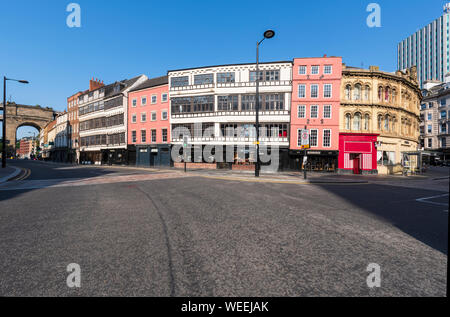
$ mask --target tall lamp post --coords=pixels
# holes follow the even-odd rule
[[[6,168],[6,155],[7,157],[6,148],[6,115],[7,111],[6,106],[6,81],[14,81],[25,84],[28,84],[29,82],[25,80],[21,80],[11,79],[4,76],[3,81],[3,124],[2,128],[3,132],[2,149],[2,168]]]
[[[259,47],[262,42],[266,39],[274,38],[275,34],[276,33],[272,30],[268,30],[264,32],[264,36],[263,39],[258,42],[257,41],[256,52],[256,108],[256,151],[257,153],[255,171],[255,177],[259,177],[260,173],[260,160],[259,147],[260,149],[259,142],[259,106],[260,108],[259,99],[259,82],[260,78],[259,73]]]

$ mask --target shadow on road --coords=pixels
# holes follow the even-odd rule
[[[448,253],[448,206],[422,203],[415,200],[418,198],[444,193],[435,191],[382,185],[371,184],[363,186],[365,190],[358,193],[353,186],[316,185],[329,192],[342,198],[373,215],[382,218],[404,232],[425,244],[447,255]],[[376,194],[382,192],[382,199]]]

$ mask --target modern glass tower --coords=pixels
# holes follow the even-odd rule
[[[426,80],[437,80],[443,82],[445,74],[450,73],[449,48],[449,30],[450,2],[444,6],[444,11],[443,15],[402,41],[398,45],[398,69],[402,70],[413,66],[417,66],[417,75],[421,88]]]

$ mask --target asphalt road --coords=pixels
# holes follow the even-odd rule
[[[147,172],[148,180],[123,181],[146,173],[140,170],[117,168],[78,168],[23,161],[15,164],[31,170],[31,175],[19,184],[44,181],[48,179],[75,180],[71,185],[12,190],[0,189],[0,296],[88,296],[92,295],[121,296],[445,296],[448,246],[448,200],[442,191],[375,184],[307,185],[272,183],[258,183],[198,177],[186,177]],[[70,288],[66,285],[67,267],[72,262],[81,266],[81,288]],[[381,266],[381,287],[372,289],[367,286],[367,267],[372,262]],[[77,184],[78,179],[107,177],[108,182]]]

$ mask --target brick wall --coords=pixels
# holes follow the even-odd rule
[[[187,163],[187,168],[190,169],[217,169],[217,167],[216,163]],[[175,168],[184,168],[184,163],[179,163],[175,162],[174,165]]]

